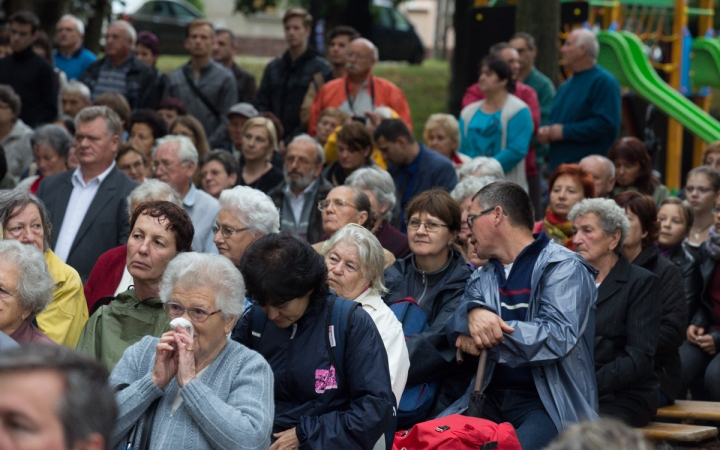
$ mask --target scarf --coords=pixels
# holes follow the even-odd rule
[[[549,205],[546,210],[546,214],[543,222],[546,234],[557,243],[562,245],[571,250],[574,251],[574,246],[572,240],[572,223],[568,220],[562,221],[552,210]]]
[[[709,229],[708,237],[706,241],[706,251],[709,256],[715,261],[720,261],[720,233],[713,224]]]
[[[668,259],[677,248],[682,246],[682,242],[679,243],[674,245],[668,246],[661,244],[657,241],[655,244],[658,248],[661,256]]]

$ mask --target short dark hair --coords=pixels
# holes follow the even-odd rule
[[[285,13],[282,20],[283,25],[285,25],[287,21],[293,18],[297,17],[303,19],[303,25],[306,29],[312,27],[313,18],[311,14],[306,10],[302,8],[297,7],[288,9]]]
[[[12,15],[8,21],[8,23],[16,23],[24,25],[31,25],[31,30],[34,34],[40,27],[40,21],[36,14],[30,11],[23,10],[17,12]]]
[[[609,158],[615,164],[617,159],[623,159],[631,163],[638,163],[640,168],[638,175],[634,183],[634,187],[640,192],[647,195],[653,195],[656,186],[660,184],[659,180],[652,174],[652,160],[643,142],[634,137],[623,137],[613,143],[607,155],[608,160]]]
[[[234,45],[235,43],[235,36],[233,32],[230,29],[226,28],[220,28],[215,31],[216,35],[217,36],[221,34],[228,34],[230,38],[231,44]]]
[[[415,141],[413,136],[406,124],[400,119],[383,119],[375,129],[373,137],[376,142],[381,137],[390,142],[396,142],[399,137],[404,137],[410,143],[414,143]]]
[[[10,85],[0,84],[0,100],[8,105],[15,116],[18,117],[20,113],[22,104],[20,97]]]
[[[327,280],[328,270],[323,257],[308,243],[290,235],[276,234],[267,234],[248,246],[240,262],[240,270],[245,281],[247,296],[262,306],[279,306],[306,295],[311,291],[310,303],[321,302],[329,293]]]
[[[512,40],[520,38],[525,40],[529,49],[533,51],[537,49],[536,43],[534,38],[531,34],[524,32],[516,32],[511,38],[510,40]]]
[[[358,213],[362,212],[366,212],[368,216],[366,221],[362,226],[371,231],[377,220],[377,214],[373,211],[369,197],[364,191],[354,186],[340,185],[350,189],[354,192],[353,203]]]
[[[132,113],[130,106],[125,96],[118,92],[106,92],[99,95],[94,99],[93,104],[95,106],[105,106],[115,112],[126,127]]]
[[[433,188],[419,194],[410,200],[406,208],[406,216],[408,221],[412,215],[425,213],[436,217],[445,223],[450,231],[460,232],[461,228],[461,219],[462,211],[457,201],[452,198],[448,192],[440,188]]]
[[[216,161],[221,164],[228,175],[235,174],[239,174],[239,165],[237,160],[228,151],[222,150],[214,150],[204,155],[200,160],[199,168],[200,166],[201,170],[203,166],[211,161]]]
[[[643,249],[654,244],[658,237],[660,226],[657,218],[658,209],[655,202],[652,197],[640,193],[636,191],[626,191],[618,194],[614,198],[615,202],[624,210],[628,210],[637,216],[642,230],[647,233],[641,244]]]
[[[532,231],[534,227],[534,208],[531,199],[524,189],[515,183],[507,181],[497,181],[486,186],[473,196],[472,201],[477,200],[482,209],[490,207],[500,206],[507,215],[509,221],[512,226],[525,228],[529,231]]]
[[[109,375],[108,371],[99,361],[64,346],[40,344],[30,344],[0,352],[0,374],[6,374],[39,371],[51,371],[63,379],[64,389],[57,413],[63,427],[66,448],[73,448],[77,442],[95,433],[101,434],[105,442],[105,447],[109,449],[111,445],[111,436],[118,413],[113,391],[108,383]]]
[[[137,34],[136,45],[142,45],[150,50],[153,55],[157,56],[160,52],[160,42],[158,36],[153,33],[149,31],[142,31]]]
[[[515,90],[515,82],[513,78],[512,70],[508,64],[504,60],[493,54],[491,54],[482,59],[479,69],[486,68],[490,71],[495,73],[501,81],[507,80],[506,89],[509,93],[513,93]]]
[[[61,114],[56,118],[55,123],[60,122],[71,136],[74,136],[75,132],[75,127],[74,118],[66,114]]]
[[[351,41],[357,38],[361,37],[360,33],[352,27],[344,25],[340,25],[331,29],[327,34],[326,41],[329,45],[331,41],[338,36],[348,36],[350,42]]]
[[[187,114],[187,109],[185,103],[180,99],[172,97],[165,97],[159,101],[155,111],[162,109],[168,109],[175,110],[178,115],[182,116]]]
[[[168,127],[166,122],[160,114],[155,111],[148,109],[141,109],[136,111],[132,114],[128,123],[127,129],[131,130],[133,125],[138,123],[146,125],[151,128],[154,140],[156,140],[167,135],[168,133]]]
[[[337,141],[347,145],[352,152],[359,152],[368,149],[372,150],[373,144],[372,136],[365,125],[356,121],[350,123],[345,125],[344,124],[341,130],[337,132]],[[369,154],[366,162],[369,162]]]
[[[144,214],[157,219],[164,218],[167,222],[164,229],[171,231],[174,235],[176,240],[176,252],[180,253],[192,251],[192,242],[194,235],[194,226],[187,212],[183,209],[168,201],[152,201],[142,203],[135,208],[130,221],[130,227],[131,233],[139,216]]]

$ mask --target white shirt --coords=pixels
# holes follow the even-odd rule
[[[302,214],[306,199],[305,193],[312,189],[317,180],[315,179],[296,197],[291,190],[289,184],[286,185],[285,190],[286,195],[289,200],[291,208],[293,213],[294,219],[296,224],[299,224],[302,218]]]
[[[119,294],[128,290],[130,286],[134,284],[134,280],[132,276],[129,272],[126,265],[125,265],[122,277],[120,282],[116,289],[114,296],[116,296]]]
[[[66,262],[77,234],[87,212],[100,186],[109,173],[116,165],[114,160],[109,168],[96,177],[85,183],[80,167],[76,168],[71,178],[73,189],[67,207],[66,211],[58,236],[54,251],[57,256],[64,262]]]
[[[410,365],[409,356],[401,323],[397,319],[395,315],[383,301],[380,296],[372,293],[372,289],[368,289],[355,299],[372,318],[380,334],[387,352],[392,389],[398,405],[406,384]]]

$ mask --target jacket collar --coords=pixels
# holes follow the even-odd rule
[[[620,290],[623,284],[628,282],[630,269],[632,265],[621,253],[617,262],[602,282],[598,289],[598,299],[596,304],[598,305],[614,295],[619,290]]]
[[[642,250],[640,254],[636,257],[632,264],[648,269],[656,264],[659,257],[659,251],[658,247],[654,245],[651,245],[646,248]]]

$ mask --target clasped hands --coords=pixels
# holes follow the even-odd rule
[[[156,348],[155,362],[151,372],[152,380],[159,388],[164,389],[173,378],[177,378],[178,385],[182,387],[191,381],[196,377],[195,361],[194,356],[194,340],[184,328],[177,327],[175,331],[170,331],[163,334]]]
[[[710,333],[705,334],[704,328],[694,325],[690,325],[687,330],[687,339],[689,343],[699,346],[701,349],[710,355],[715,355],[717,351],[713,337]]]
[[[475,308],[468,312],[468,326],[471,336],[459,335],[456,341],[456,347],[464,352],[475,356],[479,355],[481,349],[488,349],[500,344],[504,339],[503,333],[513,333],[514,329],[505,323],[498,315],[491,311],[481,308]]]
[[[546,145],[554,141],[560,141],[564,139],[563,132],[563,124],[552,124],[554,125],[543,126],[538,128],[536,137],[538,141],[541,145]]]

